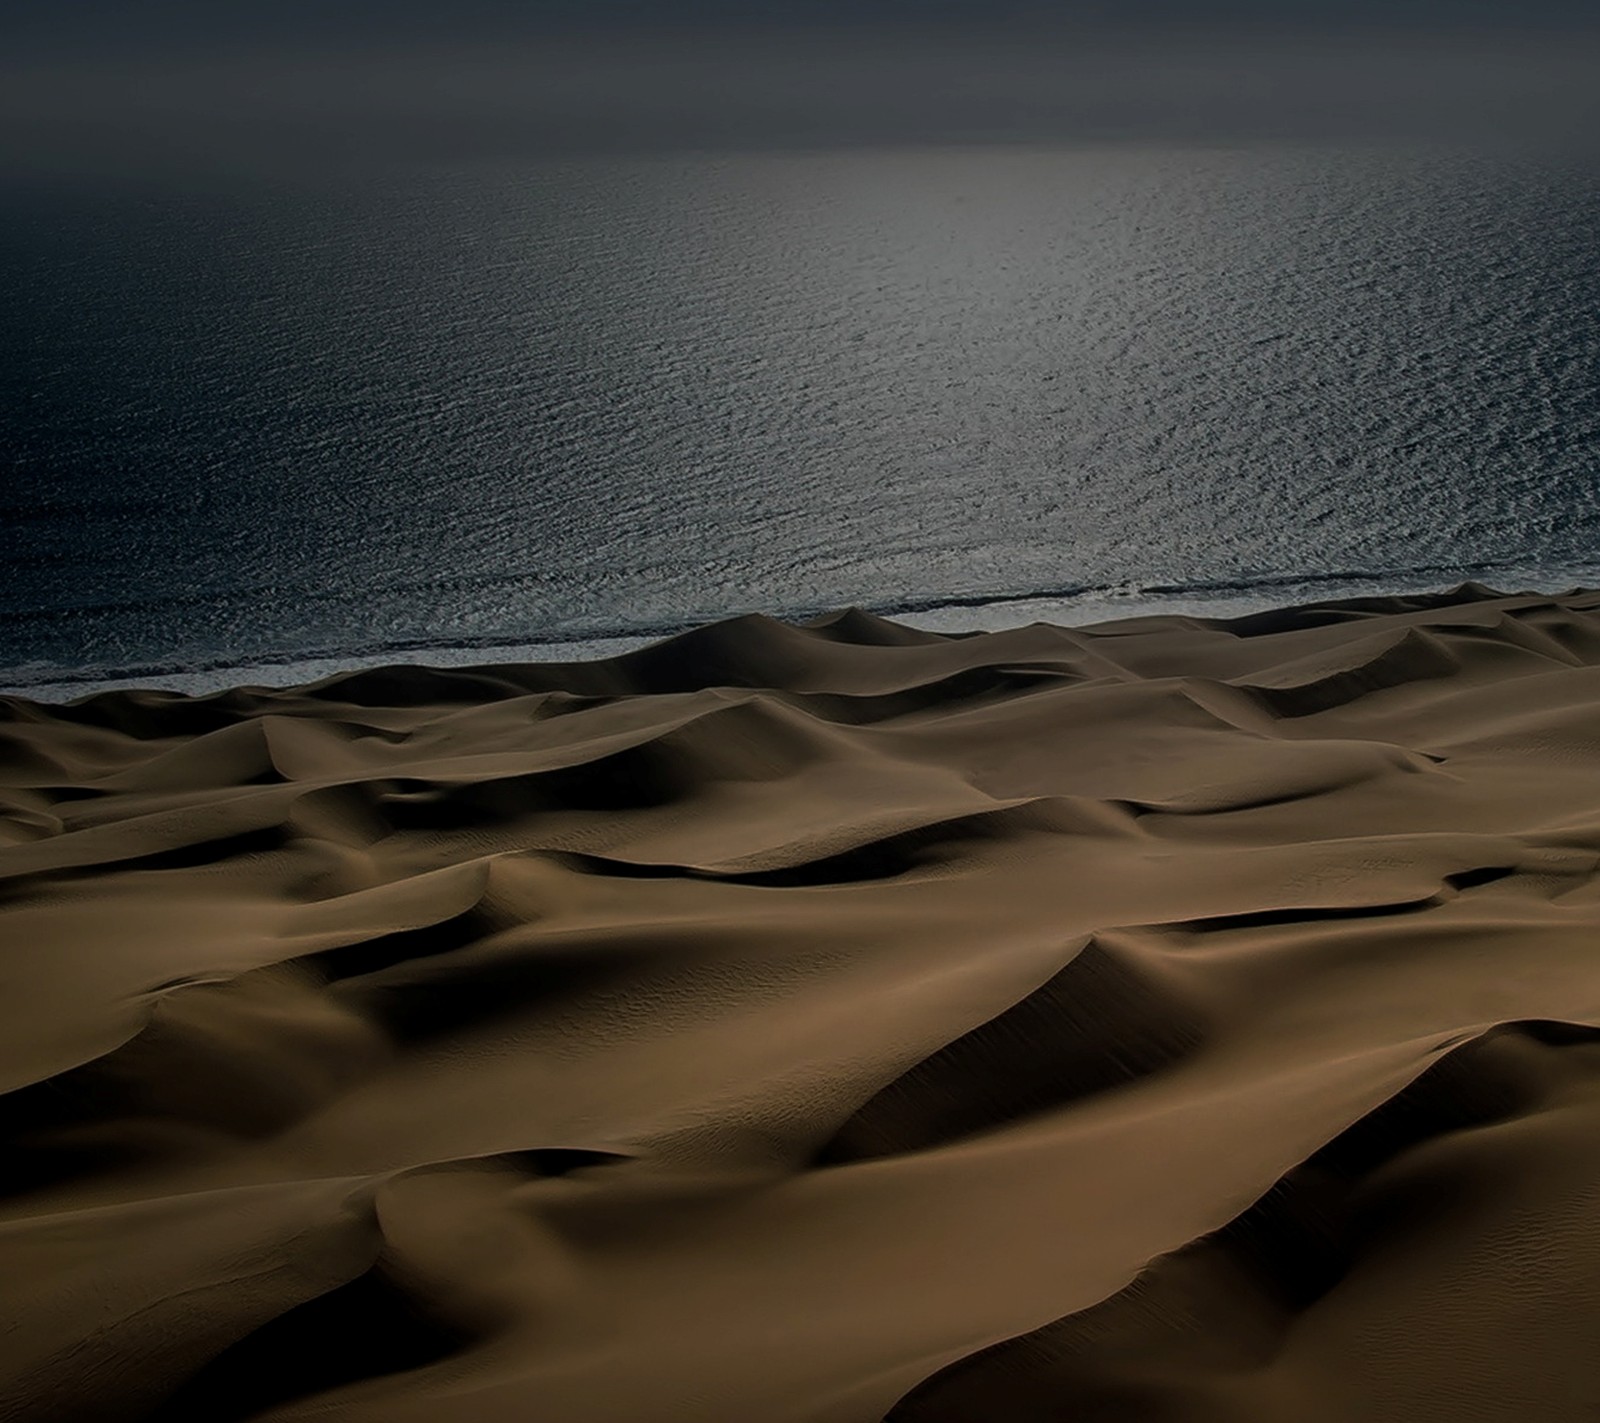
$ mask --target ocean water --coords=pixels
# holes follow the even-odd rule
[[[445,661],[607,650],[728,614],[758,610],[796,619],[850,603],[949,628],[1173,610],[1227,612],[1294,600],[1479,580],[1512,588],[1600,582],[1600,166],[1591,157],[1302,147],[1182,150],[1114,146],[611,157],[182,183],[7,179],[0,187],[5,477],[0,493],[0,686],[59,696],[121,679],[197,688],[404,658]]]

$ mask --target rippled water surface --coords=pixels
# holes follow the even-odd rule
[[[1600,171],[1592,163],[1431,152],[929,151],[591,160],[196,190],[12,182],[5,190],[6,353],[0,371],[8,470],[1,498],[0,683],[16,686],[135,670],[228,666],[649,633],[753,608],[793,616],[843,604],[932,610],[1012,599],[1065,608],[1237,594],[1265,600],[1458,579],[1574,581],[1600,559]]]

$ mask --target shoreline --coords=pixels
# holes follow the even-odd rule
[[[1552,570],[1528,566],[1489,564],[1403,571],[1344,572],[1164,585],[1074,588],[1048,592],[932,598],[897,604],[854,604],[858,610],[928,631],[953,633],[1001,631],[1038,622],[1080,628],[1144,617],[1238,618],[1282,607],[1355,598],[1433,594],[1461,584],[1492,585],[1506,597],[1524,593],[1577,593],[1600,585],[1600,564]],[[200,696],[238,686],[292,687],[350,671],[392,665],[463,667],[506,663],[604,660],[748,613],[732,612],[680,624],[456,640],[404,639],[363,648],[323,649],[186,662],[155,661],[129,667],[87,666],[68,668],[45,663],[0,667],[0,695],[60,703],[107,690],[160,689]],[[837,607],[781,611],[773,615],[787,624],[802,625],[838,614]]]

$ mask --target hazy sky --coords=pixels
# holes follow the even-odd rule
[[[7,29],[67,37],[80,46],[113,31],[122,40],[187,31],[215,35],[271,32],[380,34],[398,29],[448,35],[472,25],[525,30],[557,24],[590,28],[621,24],[675,25],[797,23],[892,22],[915,26],[937,18],[992,24],[1031,20],[1102,21],[1127,17],[1215,24],[1246,18],[1280,24],[1374,21],[1434,24],[1489,23],[1519,26],[1557,18],[1580,19],[1594,11],[1589,0],[1076,0],[1054,4],[1033,0],[519,0],[285,0],[72,0],[8,0]]]
[[[10,0],[0,24],[0,158],[42,168],[71,163],[277,162],[638,148],[1101,139],[1225,141],[1277,138],[1583,139],[1600,125],[1600,45],[1592,1],[1558,0],[1300,0],[1126,0],[1049,6],[1012,0],[508,0],[346,0],[234,0]]]

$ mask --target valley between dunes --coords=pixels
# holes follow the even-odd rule
[[[604,663],[358,671],[295,690],[103,693],[63,706],[0,698],[0,1416],[12,1423],[881,1423],[1448,1423],[1600,1417],[1600,593],[1509,596],[1470,584],[1446,594],[1318,605],[1217,622],[1168,617],[946,637],[849,611],[801,627],[742,617]]]

